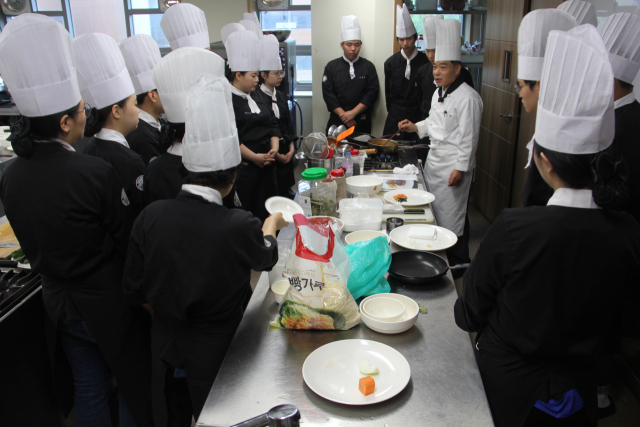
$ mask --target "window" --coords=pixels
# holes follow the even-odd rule
[[[423,21],[426,17],[431,16],[439,16],[434,14],[411,14],[411,18],[417,31],[418,35],[424,35]],[[461,35],[463,35],[464,29],[464,16],[461,14],[444,14],[444,19],[455,19],[461,22]]]
[[[31,0],[33,11],[42,14],[49,16],[63,24],[74,37],[95,32],[106,33],[119,42],[130,35],[141,34],[147,34],[154,38],[162,50],[169,50],[169,44],[159,25],[162,17],[163,12],[160,8],[160,0]],[[6,23],[10,20],[12,16],[6,16]],[[177,3],[181,0],[172,0]]]
[[[296,72],[297,90],[301,91],[311,90],[312,75],[311,38],[311,0],[291,0],[291,4],[288,10],[266,11],[260,11],[260,18],[261,26],[263,30],[290,30],[291,34],[289,38],[296,41]]]

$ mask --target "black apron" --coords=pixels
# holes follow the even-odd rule
[[[248,149],[258,154],[267,154],[271,148],[271,136],[282,137],[277,120],[271,107],[271,102],[265,102],[265,97],[252,93],[252,98],[258,105],[261,113],[251,113],[247,100],[233,93],[232,99],[240,144],[244,144]],[[236,191],[244,209],[249,211],[257,218],[263,221],[269,216],[264,204],[269,197],[278,196],[278,188],[276,166],[272,163],[264,167],[260,167],[253,163],[243,160],[243,166],[238,173],[236,180]]]

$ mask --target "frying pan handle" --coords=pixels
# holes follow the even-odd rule
[[[471,263],[462,263],[464,264],[460,264],[453,266],[451,266],[450,269],[465,269],[469,268],[470,264]]]
[[[0,261],[0,268],[16,268],[18,267],[18,263],[17,261],[1,260]]]

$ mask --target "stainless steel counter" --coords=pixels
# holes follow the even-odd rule
[[[428,314],[420,314],[414,327],[399,335],[384,335],[371,330],[363,324],[347,331],[301,331],[270,329],[269,322],[275,318],[278,308],[269,289],[268,274],[263,272],[198,421],[197,426],[229,426],[266,412],[274,406],[287,403],[294,404],[299,408],[304,426],[374,426],[385,427],[432,426],[436,427],[493,426],[492,419],[479,373],[467,333],[459,329],[454,321],[453,306],[457,296],[450,272],[437,283],[426,286],[411,286],[390,279],[391,291],[408,296],[428,308]],[[317,395],[307,387],[302,376],[302,366],[307,356],[316,349],[328,343],[346,339],[367,339],[390,345],[405,356],[411,368],[411,381],[401,393],[388,401],[368,406],[351,406],[334,403]],[[289,227],[278,236],[279,244],[290,245],[293,230]],[[392,252],[403,250],[392,243]]]

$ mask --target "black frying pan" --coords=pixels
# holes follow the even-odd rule
[[[410,251],[397,252],[392,254],[392,261],[389,270],[390,275],[405,283],[414,284],[425,284],[433,282],[447,273],[449,269],[448,263],[441,257],[430,252]],[[467,268],[470,264],[461,264],[450,268],[462,269]]]

